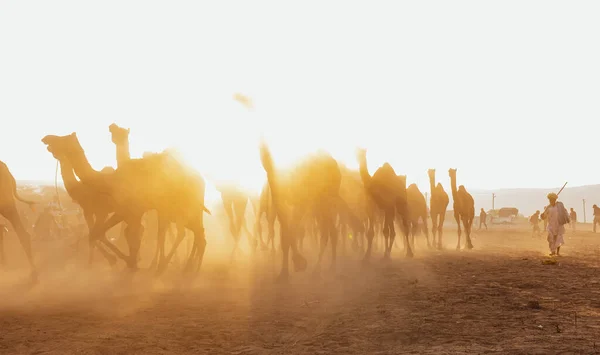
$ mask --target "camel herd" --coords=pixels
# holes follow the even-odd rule
[[[235,186],[217,186],[229,221],[229,229],[235,243],[234,256],[242,231],[257,237],[252,239],[251,247],[275,250],[275,222],[279,221],[282,264],[277,281],[286,281],[289,277],[290,251],[294,271],[304,271],[308,264],[302,253],[305,235],[310,234],[321,239],[315,273],[320,272],[322,259],[329,243],[331,247],[331,267],[335,269],[339,234],[344,245],[348,229],[352,231],[354,246],[366,247],[362,262],[370,262],[377,228],[383,236],[384,259],[389,259],[396,237],[396,222],[400,227],[407,258],[413,256],[414,238],[422,227],[429,247],[442,248],[442,231],[449,198],[442,185],[436,181],[434,168],[428,171],[430,183],[430,206],[416,184],[406,185],[406,175],[397,175],[391,164],[385,163],[370,176],[367,161],[367,151],[362,149],[357,150],[358,172],[350,169],[337,162],[330,154],[321,151],[306,157],[292,169],[281,169],[276,166],[268,146],[263,143],[260,147],[260,157],[267,179],[259,197],[254,199]],[[201,267],[206,247],[204,213],[211,214],[205,205],[205,182],[202,176],[186,165],[170,152],[145,154],[142,158],[131,158],[129,150],[129,130],[111,123],[109,131],[116,148],[117,168],[93,169],[75,133],[63,136],[47,135],[41,141],[58,162],[66,191],[81,208],[89,230],[89,264],[93,261],[94,250],[98,250],[112,266],[121,258],[130,269],[137,269],[143,228],[141,220],[147,211],[156,210],[158,221],[156,250],[151,265],[160,275],[166,268],[189,229],[193,235],[193,243],[184,267],[184,272],[195,274]],[[0,163],[0,213],[12,224],[29,260],[33,277],[37,275],[31,251],[30,238],[17,211],[15,199],[33,205],[18,196],[15,179],[5,164]],[[475,211],[473,198],[462,185],[457,187],[455,169],[449,169],[454,213],[458,228],[458,250],[461,245],[461,221],[465,232],[465,248],[473,248],[470,236]],[[107,239],[106,232],[122,221],[123,231],[129,251],[125,253]],[[252,234],[246,227],[245,211],[250,201],[256,218]],[[166,231],[171,223],[175,225],[177,233],[169,251],[165,250]],[[268,229],[266,244],[262,237],[262,215],[266,217]],[[432,239],[430,243],[427,224],[428,214],[432,221]]]

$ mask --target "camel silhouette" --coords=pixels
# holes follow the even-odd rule
[[[5,162],[0,161],[0,215],[4,216],[7,221],[11,224],[15,231],[23,248],[29,263],[31,270],[31,277],[33,281],[37,280],[37,271],[34,262],[31,247],[31,238],[29,234],[26,230],[23,224],[17,209],[15,199],[28,205],[31,207],[36,203],[34,202],[23,199],[18,195],[16,181]]]
[[[471,229],[475,214],[474,201],[473,197],[469,194],[463,185],[460,185],[457,190],[456,179],[456,175],[457,169],[449,169],[449,174],[451,181],[451,185],[453,201],[454,216],[458,226],[458,235],[457,250],[460,250],[461,233],[461,221],[462,221],[465,231],[466,240],[465,245],[467,249],[472,249],[473,247],[470,236],[471,236]]]
[[[443,227],[448,204],[449,204],[449,198],[440,182],[436,186],[435,169],[429,169],[428,173],[430,184],[430,214],[432,222],[432,227],[433,243],[438,249],[442,249],[442,243]],[[436,242],[436,233],[437,235],[437,245]]]
[[[131,159],[118,168],[111,174],[103,174],[92,168],[75,133],[65,136],[47,135],[42,140],[51,154],[56,158],[62,157],[68,159],[77,175],[83,183],[91,186],[99,192],[107,195],[114,204],[116,213],[100,226],[94,226],[93,236],[101,241],[126,262],[130,269],[137,269],[137,264],[141,238],[141,219],[146,211],[156,209],[159,215],[168,220],[175,220],[178,232],[177,238],[167,259],[170,259],[184,237],[184,227],[190,229],[194,234],[194,242],[184,270],[193,270],[196,263],[196,272],[200,269],[204,254],[206,243],[204,231],[203,212],[209,212],[204,205],[205,187],[204,178],[183,164],[170,152],[154,154],[142,159]],[[102,236],[108,229],[122,221],[128,224],[125,231],[129,247],[129,256],[125,255]]]
[[[279,282],[289,280],[289,251],[292,250],[292,260],[296,271],[302,271],[306,269],[306,260],[299,252],[297,238],[303,219],[308,212],[313,212],[319,223],[321,239],[321,245],[318,259],[314,273],[319,274],[323,254],[330,238],[332,245],[332,261],[331,268],[335,270],[337,253],[337,232],[335,224],[336,206],[339,201],[339,191],[341,180],[341,173],[336,160],[326,153],[322,152],[309,156],[287,175],[276,169],[269,149],[265,142],[261,142],[260,147],[261,162],[266,173],[273,200],[273,205],[280,224],[280,234],[283,257],[282,269],[277,279]]]
[[[345,201],[347,206],[342,206],[339,211],[340,217],[340,234],[343,239],[343,246],[345,249],[345,243],[348,227],[352,232],[352,244],[355,249],[361,248],[364,253],[365,244],[364,240],[367,234],[374,236],[374,230],[375,218],[377,206],[363,185],[359,171],[350,169],[344,165],[340,163],[340,169],[342,173],[342,179],[340,189],[340,195],[343,201]]]
[[[157,232],[156,241],[157,243],[154,255],[149,268],[152,269],[156,267],[157,274],[159,274],[165,270],[171,260],[165,256],[165,248],[167,231],[171,225],[171,221],[164,218],[157,214]],[[129,145],[129,140],[130,128],[123,128],[114,123],[109,126],[109,131],[111,134],[111,141],[116,145],[116,150],[117,166],[119,167],[126,163],[131,159]],[[145,153],[145,157],[152,156],[153,153]],[[167,255],[173,256],[174,254],[168,253]],[[126,227],[125,223],[122,223],[123,227]],[[125,228],[122,228],[122,236]],[[183,232],[185,236],[185,228]]]
[[[389,259],[396,235],[395,230],[394,221],[396,213],[403,217],[402,222],[404,238],[404,243],[407,257],[413,257],[412,249],[408,239],[408,213],[406,183],[406,177],[397,175],[389,163],[385,163],[384,165],[377,169],[373,176],[369,174],[365,149],[357,149],[357,158],[360,168],[360,173],[364,186],[369,194],[375,202],[384,213],[383,231],[384,239],[384,259]],[[373,235],[367,233],[368,246],[363,261],[369,261],[371,254]]]
[[[232,251],[230,260],[233,261],[235,255],[238,250],[239,241],[242,230],[247,234],[252,248],[255,250],[256,244],[247,228],[245,214],[249,199],[249,195],[237,186],[229,184],[217,184],[216,189],[220,192],[223,205],[224,208],[229,221],[229,226],[230,232],[234,240],[234,246]]]

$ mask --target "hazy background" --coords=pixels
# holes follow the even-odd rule
[[[0,1],[0,118],[2,122],[1,156],[18,179],[53,180],[55,162],[40,141],[43,135],[77,133],[93,167],[116,166],[115,151],[107,127],[112,122],[130,128],[132,157],[171,146],[179,148],[191,164],[211,178],[238,180],[257,191],[264,179],[255,142],[262,133],[270,141],[277,161],[288,164],[305,152],[323,147],[354,168],[354,147],[367,146],[371,172],[385,160],[427,192],[427,168],[438,168],[438,179],[449,188],[447,168],[457,167],[459,183],[473,189],[561,186],[566,179],[573,186],[598,183],[595,149],[600,109],[600,46],[600,4],[596,1],[459,1],[379,2],[319,1],[287,2],[283,1],[114,1],[92,2],[70,1]],[[231,99],[234,92],[241,92],[253,98],[257,109],[251,113]],[[216,198],[212,189],[207,197]]]

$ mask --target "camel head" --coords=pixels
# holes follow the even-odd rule
[[[457,169],[454,169],[450,168],[449,170],[449,174],[450,178],[452,178],[456,179],[456,175]]]
[[[435,169],[428,169],[427,173],[428,173],[429,178],[431,178],[435,179]]]
[[[60,160],[66,158],[70,152],[77,151],[83,151],[80,145],[75,132],[74,132],[69,135],[62,136],[50,135],[45,136],[41,141],[47,146],[47,150],[53,155],[55,159]]]
[[[113,143],[118,145],[119,144],[127,143],[128,142],[128,138],[130,131],[129,127],[127,129],[120,127],[114,123],[109,126],[109,131],[111,134],[111,138]]]

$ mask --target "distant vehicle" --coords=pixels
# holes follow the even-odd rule
[[[493,224],[512,224],[517,217],[519,210],[513,207],[504,207],[498,210],[491,210],[487,212],[490,217],[490,222]]]

